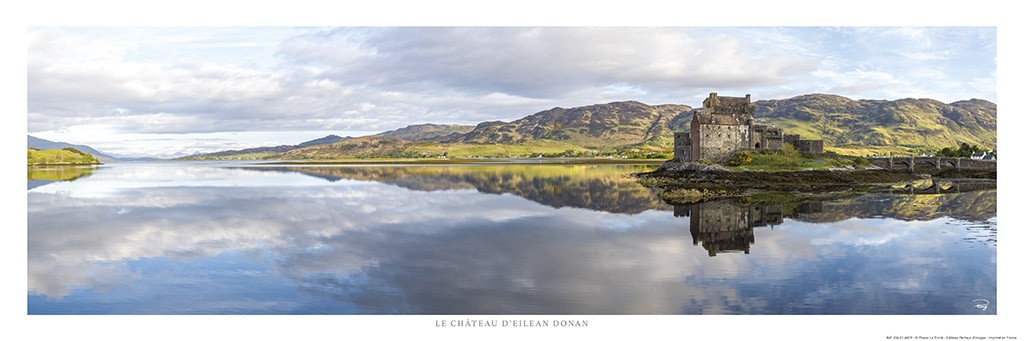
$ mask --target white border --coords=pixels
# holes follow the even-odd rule
[[[389,339],[393,338],[496,339],[673,339],[755,340],[760,339],[814,340],[886,340],[889,335],[952,336],[1022,336],[1020,326],[1019,263],[1019,213],[1014,212],[1019,183],[1009,171],[1019,164],[1020,134],[1013,133],[1022,111],[1016,95],[1021,88],[1020,19],[1008,2],[984,1],[724,1],[680,3],[646,0],[602,4],[591,1],[438,1],[392,0],[352,3],[333,1],[213,1],[181,0],[172,2],[40,0],[5,9],[0,16],[4,46],[2,65],[4,160],[8,160],[3,185],[6,221],[2,249],[5,257],[2,298],[4,334],[26,339],[195,340]],[[999,147],[1002,172],[999,195],[998,290],[999,314],[993,316],[556,316],[561,319],[586,318],[591,326],[581,329],[541,329],[435,328],[435,319],[454,319],[460,316],[26,316],[26,196],[20,170],[26,130],[26,28],[32,26],[92,26],[390,26],[567,26],[996,26],[998,38],[998,104],[1003,115],[999,120]],[[527,316],[518,318],[549,319],[545,316]]]

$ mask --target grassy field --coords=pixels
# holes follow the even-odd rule
[[[789,144],[785,144],[781,151],[740,152],[736,154],[725,163],[728,169],[739,171],[785,171],[808,170],[818,170],[851,166],[857,169],[861,169],[870,166],[870,162],[863,158],[832,153],[827,153],[821,156],[817,156],[799,152]]]
[[[837,154],[855,156],[884,155],[904,155],[918,155],[923,151],[919,148],[917,148],[902,146],[858,146],[848,145],[850,146],[826,147],[825,150],[837,153]]]

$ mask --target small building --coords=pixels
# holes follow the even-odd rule
[[[988,154],[984,152],[975,152],[969,157],[972,159],[979,159],[977,160],[983,159]]]
[[[749,94],[744,97],[728,97],[712,92],[703,103],[703,108],[694,110],[689,132],[674,133],[674,157],[681,162],[690,162],[701,160],[716,162],[724,162],[736,152],[746,150],[781,150],[783,143],[790,143],[800,151],[823,154],[823,140],[802,140],[799,135],[786,136],[781,128],[753,123],[756,110]]]

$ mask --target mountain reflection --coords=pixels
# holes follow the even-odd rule
[[[980,223],[967,228],[976,233],[968,239],[995,244],[995,225],[986,222],[996,215],[996,194],[995,189],[962,193],[918,195],[866,194],[846,198],[823,200],[795,200],[791,197],[773,197],[778,203],[751,203],[752,198],[728,199],[673,206],[674,217],[689,217],[689,229],[694,245],[700,245],[713,257],[722,252],[742,252],[748,255],[755,240],[755,227],[773,227],[784,224],[784,218],[803,222],[828,223],[857,218],[892,218],[900,220],[933,220],[942,217],[952,217]]]
[[[670,210],[671,206],[661,201],[653,190],[641,185],[626,175],[651,170],[654,166],[632,165],[520,165],[436,166],[387,166],[327,167],[316,166],[306,167],[246,167],[241,169],[270,172],[293,172],[332,181],[347,180],[376,181],[418,191],[429,191],[474,189],[482,193],[498,194],[509,193],[551,207],[573,207],[615,213],[628,213],[633,214],[653,209]]]
[[[820,200],[801,200],[783,196],[739,198],[681,207],[667,206],[645,188],[622,176],[623,166],[588,168],[528,166],[506,171],[496,167],[312,167],[320,177],[336,177],[329,183],[286,168],[262,167],[258,170],[202,164],[112,165],[90,177],[28,192],[28,314],[987,314],[996,313],[994,242],[995,191],[922,196],[868,195]],[[994,302],[990,309],[980,313],[969,302],[980,297]]]

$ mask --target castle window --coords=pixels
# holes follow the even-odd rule
[[[755,143],[755,147],[756,149],[760,149],[761,148],[761,144],[759,143]]]

